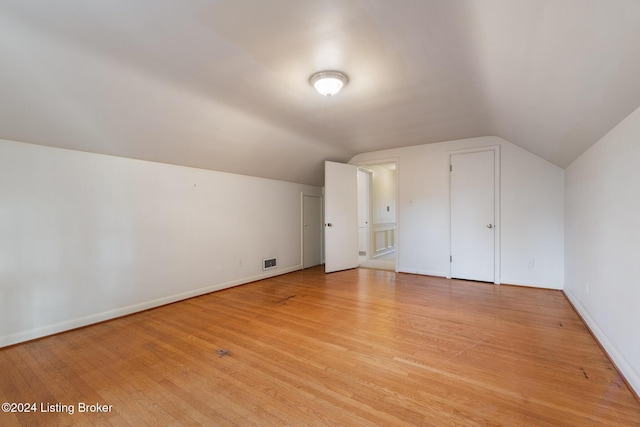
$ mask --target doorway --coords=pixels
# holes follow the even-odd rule
[[[393,159],[359,166],[358,175],[358,192],[359,220],[358,224],[359,238],[359,267],[397,271],[397,160]]]
[[[303,192],[302,197],[302,246],[303,250],[302,259],[302,265],[303,269],[319,265],[322,263],[322,198],[319,196],[304,194]]]

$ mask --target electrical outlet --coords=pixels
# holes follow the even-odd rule
[[[535,259],[530,259],[528,262],[528,268],[534,268],[535,265],[534,260]]]

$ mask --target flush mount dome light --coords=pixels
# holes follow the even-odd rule
[[[325,96],[331,96],[337,94],[348,82],[348,78],[344,73],[337,71],[321,71],[312,75],[309,80],[310,84],[321,94]]]

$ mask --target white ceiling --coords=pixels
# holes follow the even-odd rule
[[[486,135],[498,135],[564,168],[640,105],[640,0],[120,0],[98,1],[68,0],[0,0],[0,138],[134,158],[319,185],[323,184],[322,160],[346,161],[360,152]],[[322,69],[337,69],[349,74],[350,84],[334,98],[322,98],[308,83],[309,75]]]

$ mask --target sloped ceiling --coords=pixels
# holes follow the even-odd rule
[[[630,0],[121,0],[98,1],[70,0],[0,0],[0,138],[24,142],[319,185],[323,185],[322,161],[347,161],[356,153],[477,136],[498,135],[562,167],[567,165],[640,105],[640,1]],[[307,82],[311,73],[334,68],[349,74],[350,84],[332,99],[319,96]]]

